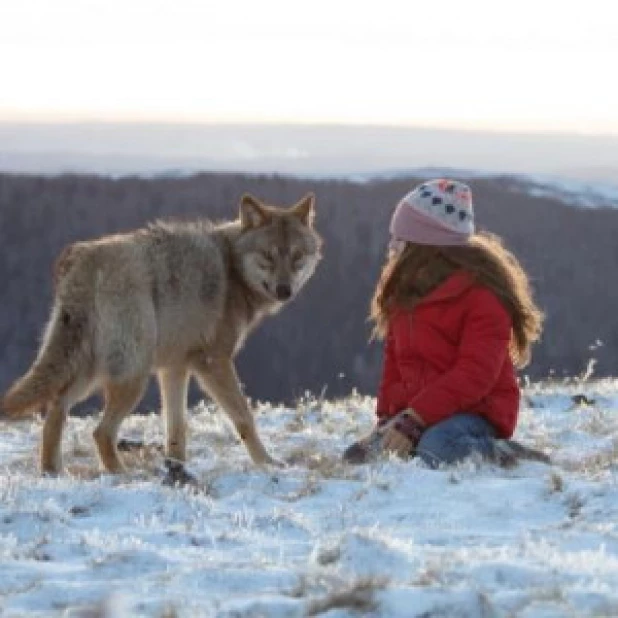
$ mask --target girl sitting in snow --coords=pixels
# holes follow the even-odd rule
[[[515,442],[500,440],[512,437],[517,422],[520,394],[514,367],[524,365],[529,361],[531,344],[540,337],[542,316],[531,295],[527,276],[514,256],[505,249],[497,237],[486,233],[475,233],[471,191],[465,184],[451,180],[432,180],[420,185],[402,199],[392,216],[390,250],[372,301],[371,317],[375,323],[374,335],[386,339],[383,373],[377,400],[377,425],[369,435],[345,450],[344,459],[351,463],[366,463],[382,452],[392,452],[404,458],[416,454],[431,467],[458,462],[472,455],[503,463],[517,455]]]

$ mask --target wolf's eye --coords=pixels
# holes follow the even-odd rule
[[[260,253],[259,256],[260,261],[263,267],[272,267],[274,264],[274,259],[272,255],[268,253]]]
[[[304,257],[303,252],[298,250],[293,252],[291,257],[292,259],[292,263],[295,268],[299,268],[302,264],[303,260]]]

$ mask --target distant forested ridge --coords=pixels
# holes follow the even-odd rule
[[[325,239],[324,258],[316,273],[299,297],[276,317],[266,321],[249,339],[239,357],[239,372],[250,397],[261,400],[290,401],[309,391],[335,397],[355,389],[366,394],[375,393],[381,365],[381,344],[369,344],[368,304],[385,255],[389,219],[397,200],[421,179],[409,177],[360,183],[341,180],[315,180],[266,175],[202,174],[181,178],[121,178],[69,175],[52,177],[0,174],[0,274],[4,294],[0,309],[0,390],[30,366],[52,303],[51,263],[67,243],[139,227],[154,219],[165,217],[227,219],[236,217],[239,198],[246,190],[273,204],[291,204],[311,189],[317,196],[317,227]],[[533,379],[582,373],[591,357],[597,359],[596,375],[615,375],[618,371],[618,209],[576,209],[552,198],[531,196],[521,191],[517,177],[461,178],[473,187],[478,227],[500,234],[529,271],[537,297],[547,316],[544,340],[535,348],[532,364],[523,372]]]

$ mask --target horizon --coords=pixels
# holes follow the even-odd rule
[[[592,132],[553,128],[518,130],[508,128],[482,128],[474,126],[403,124],[396,124],[385,122],[346,122],[338,120],[327,121],[299,120],[295,121],[215,120],[194,120],[182,119],[172,120],[116,118],[77,118],[73,117],[43,118],[17,117],[9,119],[0,116],[0,126],[9,127],[33,127],[40,126],[49,127],[114,125],[118,126],[157,127],[249,128],[314,128],[400,130],[408,131],[477,134],[548,138],[558,137],[592,139],[598,138],[618,141],[618,132]]]
[[[396,127],[384,125],[229,123],[76,122],[58,123],[0,123],[0,171],[20,173],[96,173],[106,175],[189,173],[204,171],[219,171],[320,176],[347,176],[388,173],[423,168],[463,170],[492,173],[547,174],[567,178],[608,182],[615,185],[618,174],[618,136],[553,133],[523,133],[418,127]]]

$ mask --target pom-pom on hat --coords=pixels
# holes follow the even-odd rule
[[[391,219],[390,230],[393,248],[402,241],[441,246],[456,245],[465,245],[474,231],[474,218],[471,189],[465,184],[458,181],[447,179],[437,179],[424,182],[409,193],[400,201]]]

